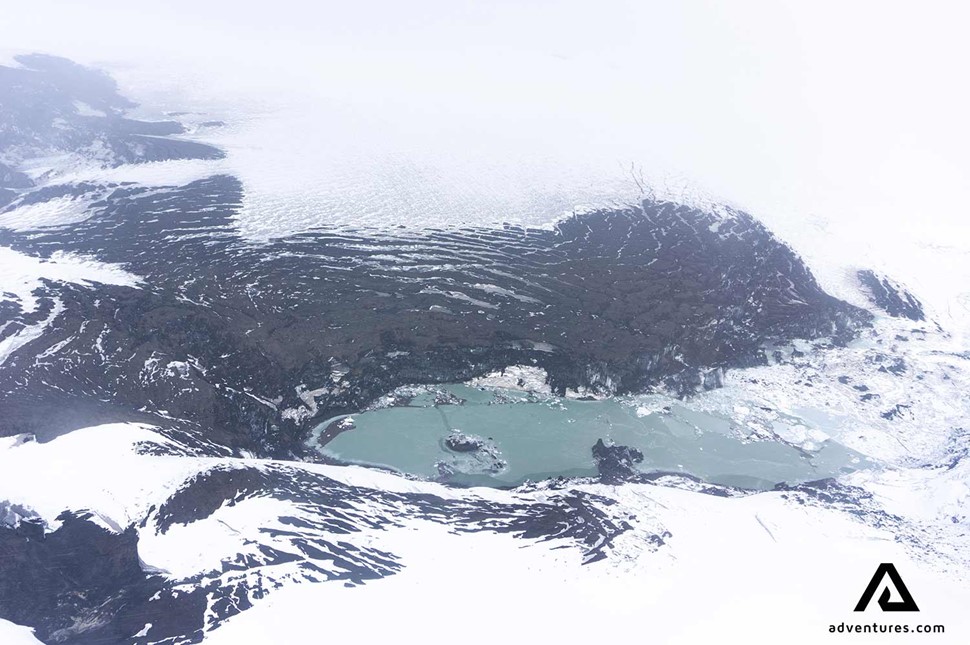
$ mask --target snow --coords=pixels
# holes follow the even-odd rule
[[[923,609],[919,622],[946,624],[948,634],[938,642],[958,643],[970,624],[961,608],[970,597],[965,583],[951,573],[917,561],[888,532],[867,527],[835,511],[802,506],[772,493],[730,500],[683,491],[638,485],[613,488],[594,486],[590,490],[616,497],[648,530],[659,524],[671,532],[667,545],[655,551],[644,548],[643,535],[633,531],[620,538],[613,558],[582,567],[576,551],[555,549],[556,544],[526,544],[508,536],[483,533],[455,536],[439,525],[412,525],[387,537],[406,565],[401,573],[351,589],[331,584],[287,586],[207,635],[208,643],[302,642],[319,630],[319,612],[325,607],[327,635],[335,640],[360,640],[364,624],[368,642],[402,641],[492,643],[514,634],[516,642],[620,642],[638,633],[656,643],[724,642],[725,636],[752,643],[790,642],[816,644],[825,640],[829,623],[872,621],[875,617],[851,612],[878,562],[894,562]],[[906,618],[880,616],[880,622],[906,622]]]
[[[192,64],[193,73],[121,65],[114,71],[143,104],[180,102],[193,112],[186,120],[219,117],[229,125],[185,137],[218,145],[228,151],[227,160],[158,162],[111,168],[69,155],[29,161],[26,172],[45,181],[132,181],[145,186],[174,186],[222,172],[240,177],[246,190],[237,223],[245,237],[261,240],[322,226],[488,226],[506,222],[549,228],[565,214],[634,203],[645,195],[683,201],[717,215],[716,227],[733,212],[722,204],[743,205],[798,250],[829,293],[864,306],[854,271],[869,267],[893,277],[923,299],[932,317],[954,333],[970,333],[970,272],[970,232],[957,205],[968,201],[957,159],[899,145],[869,164],[855,164],[839,178],[861,174],[869,180],[833,182],[814,153],[798,172],[774,162],[749,175],[736,176],[765,162],[760,157],[741,164],[733,157],[749,147],[748,141],[686,156],[685,142],[699,145],[693,125],[676,140],[676,163],[671,163],[671,134],[650,131],[649,119],[629,111],[664,104],[683,93],[666,94],[641,104],[627,99],[576,103],[575,81],[558,60],[528,54],[506,76],[487,77],[491,84],[524,82],[523,74],[548,79],[550,94],[532,95],[514,110],[497,95],[482,96],[474,84],[459,86],[455,114],[426,111],[440,99],[431,85],[403,86],[390,70],[443,72],[439,62],[418,56],[379,63],[374,59],[359,61],[364,74],[383,79],[399,91],[390,110],[383,95],[372,104],[374,89],[346,71],[312,69],[313,87],[306,87],[299,63],[286,59],[285,72],[261,59],[246,72],[269,74],[255,96],[250,83],[225,88],[231,74]],[[600,69],[587,80],[624,95],[651,92],[630,87],[628,75],[618,75],[617,68]],[[18,216],[19,223],[83,216],[82,204],[37,207],[42,213]],[[564,106],[577,111],[578,120],[596,120],[579,130],[554,119],[528,119],[521,109],[563,118]],[[591,142],[576,132],[598,132],[606,127],[609,146]],[[621,106],[624,117],[614,121],[602,116]],[[952,139],[953,127],[946,137],[933,137],[931,144]],[[730,153],[715,169],[709,160]],[[891,160],[892,183],[882,175]],[[929,191],[922,186],[940,187],[946,178],[946,190]],[[468,128],[464,118],[472,118],[477,128]],[[828,183],[805,178],[805,171]]]
[[[963,459],[953,468],[940,467],[930,468],[903,468],[854,473],[846,478],[847,483],[860,486],[874,493],[876,497],[889,511],[908,517],[918,518],[928,526],[937,525],[949,526],[970,524],[970,461]]]
[[[60,524],[55,519],[65,510],[89,510],[98,514],[110,525],[125,527],[143,516],[151,505],[161,503],[188,477],[200,468],[198,463],[176,457],[145,457],[136,453],[136,445],[140,442],[152,442],[164,445],[170,442],[146,425],[131,423],[117,423],[84,428],[58,437],[48,442],[20,441],[15,436],[0,444],[0,490],[6,501],[28,507],[40,516],[52,531]]]
[[[41,643],[33,634],[33,630],[28,627],[21,626],[0,618],[0,643],[7,645],[37,645]]]
[[[257,558],[261,555],[259,548],[267,543],[274,548],[288,551],[286,540],[266,537],[264,532],[274,529],[285,531],[289,528],[278,521],[279,516],[300,516],[299,509],[295,505],[267,498],[245,499],[237,504],[223,506],[203,521],[198,521],[185,525],[172,525],[164,535],[148,530],[140,531],[139,556],[146,566],[161,571],[174,580],[185,580],[204,572],[219,571],[224,559],[245,553]]]
[[[46,318],[32,325],[27,325],[15,333],[7,336],[0,340],[0,366],[20,348],[42,336],[45,330],[64,310],[63,305],[59,299],[54,299],[54,303],[50,313]]]
[[[104,111],[96,109],[84,102],[76,99],[73,104],[77,113],[81,116],[90,117],[98,117],[103,118],[107,116],[107,115]]]
[[[845,348],[814,347],[801,358],[789,358],[782,364],[727,371],[722,388],[704,393],[692,399],[692,406],[731,417],[759,434],[776,434],[793,443],[821,440],[823,434],[874,459],[902,467],[945,462],[954,446],[955,432],[970,420],[970,359],[964,354],[966,346],[960,338],[937,330],[932,323],[921,324],[882,316],[875,320],[873,329],[864,331],[859,339]],[[898,374],[886,369],[901,358],[906,369]],[[892,419],[883,416],[899,404],[903,411]]]
[[[7,247],[0,246],[0,297],[14,297],[19,302],[22,315],[37,311],[40,299],[37,290],[42,288],[44,280],[66,282],[86,286],[97,284],[106,284],[138,288],[141,284],[141,278],[127,271],[119,265],[105,263],[88,256],[58,251],[46,259],[24,254]],[[53,305],[50,313],[41,321],[25,326],[16,332],[0,339],[0,365],[16,351],[41,335],[63,310],[63,305],[59,299],[52,298]]]
[[[484,376],[469,380],[466,384],[472,387],[487,388],[498,388],[540,393],[551,394],[551,387],[548,383],[548,373],[542,368],[525,365],[511,365],[500,370],[492,372]]]
[[[437,643],[460,633],[463,641],[487,643],[513,630],[517,640],[559,642],[622,639],[641,632],[663,643],[715,642],[741,633],[745,642],[821,643],[830,625],[845,623],[945,624],[947,633],[934,639],[942,643],[963,643],[970,624],[962,608],[970,598],[967,524],[970,513],[970,463],[964,458],[951,467],[940,465],[966,441],[953,433],[970,418],[970,364],[959,338],[925,324],[879,316],[873,329],[847,348],[828,348],[802,341],[794,344],[808,356],[783,364],[728,372],[726,387],[690,399],[688,406],[721,412],[750,428],[766,427],[780,439],[810,449],[831,436],[887,464],[841,477],[842,482],[873,494],[876,506],[901,519],[902,527],[884,526],[821,503],[804,503],[775,492],[723,499],[685,490],[637,485],[576,487],[612,498],[637,518],[634,530],[618,538],[609,560],[580,568],[571,559],[575,554],[483,533],[458,539],[435,527],[414,527],[412,539],[396,534],[392,542],[407,564],[403,573],[350,590],[331,585],[287,587],[207,636],[210,643],[256,642],[269,637],[298,641],[314,631],[313,608],[328,607],[328,633],[337,638],[359,636],[359,626],[377,611],[383,618],[367,630],[373,640],[422,638]],[[879,562],[894,562],[921,606],[919,617],[853,612],[854,605]],[[357,485],[444,493],[449,489],[360,468],[307,467]],[[513,366],[484,378],[479,386],[513,387],[523,375],[533,383],[544,383],[544,375],[527,366]],[[905,373],[880,370],[879,355],[905,360]],[[645,548],[648,532],[673,533],[655,553]],[[900,402],[910,408],[908,415],[887,421],[881,413]],[[663,402],[654,395],[633,402],[647,414]],[[459,493],[504,498],[509,492],[474,489]],[[859,635],[860,642],[902,642],[891,637]],[[859,403],[862,393],[878,393],[878,404]],[[520,500],[532,494],[512,492]]]
[[[47,183],[69,183],[92,182],[104,184],[134,183],[146,187],[163,187],[180,186],[228,171],[222,160],[167,160],[107,167],[82,159],[68,161],[49,159],[33,172],[43,172],[48,176]]]
[[[12,296],[19,301],[22,314],[30,314],[38,309],[40,296],[35,292],[43,286],[43,280],[67,282],[84,286],[96,284],[106,284],[138,288],[141,284],[141,278],[114,264],[105,263],[87,256],[57,251],[46,259],[27,255],[0,245],[0,294],[7,297]],[[54,297],[51,312],[41,321],[25,326],[16,332],[0,339],[0,364],[7,360],[13,353],[28,343],[40,337],[44,331],[64,309],[60,300]]]
[[[103,192],[94,196],[74,197],[67,196],[55,198],[45,201],[35,202],[10,208],[0,214],[0,227],[9,228],[16,231],[25,231],[46,227],[57,226],[79,222],[88,218],[93,213],[90,209],[91,205],[103,196]]]
[[[957,220],[959,208],[952,213],[944,212],[919,217],[915,215],[904,221],[888,223],[877,216],[838,218],[835,214],[799,219],[784,213],[758,212],[759,217],[771,230],[793,246],[807,263],[825,290],[835,296],[863,307],[869,306],[859,289],[856,270],[871,269],[888,276],[906,288],[922,302],[929,318],[940,324],[948,331],[964,338],[970,338],[970,291],[964,286],[970,283],[970,227]]]
[[[146,623],[143,629],[133,635],[133,637],[141,637],[146,636],[152,627],[152,623]]]
[[[0,246],[0,293],[11,294],[19,300],[24,314],[36,311],[38,300],[34,291],[42,286],[42,280],[60,281],[86,286],[93,284],[103,284],[134,287],[140,286],[141,278],[127,271],[118,265],[102,262],[94,258],[78,254],[57,251],[47,259],[27,255],[6,247]]]

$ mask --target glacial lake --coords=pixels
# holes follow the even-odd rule
[[[598,473],[591,449],[598,440],[639,449],[644,458],[636,467],[645,473],[667,472],[689,474],[709,483],[752,489],[769,489],[781,482],[792,484],[826,478],[873,465],[867,458],[829,439],[808,450],[773,440],[745,440],[733,429],[729,418],[692,410],[673,398],[646,407],[634,400],[614,399],[590,401],[559,398],[508,390],[485,390],[463,385],[447,385],[399,399],[395,405],[328,420],[318,426],[310,442],[324,455],[346,462],[383,467],[425,478],[462,484],[506,487],[559,476],[594,476]],[[480,440],[481,450],[457,449],[447,441],[449,436]],[[343,429],[321,447],[319,438],[329,427],[331,436],[338,425]]]

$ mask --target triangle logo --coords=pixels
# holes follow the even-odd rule
[[[891,562],[880,564],[853,611],[865,611],[886,575],[900,600],[891,601],[889,584],[884,590],[877,601],[882,611],[920,611],[897,570]]]

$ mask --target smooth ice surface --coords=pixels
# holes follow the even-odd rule
[[[615,399],[595,401],[570,400],[503,390],[489,391],[458,385],[445,388],[463,403],[436,404],[428,397],[417,397],[407,406],[384,408],[351,416],[355,427],[340,433],[322,449],[325,454],[348,461],[384,466],[430,479],[439,476],[439,463],[456,472],[451,481],[481,485],[510,485],[557,476],[591,476],[597,473],[591,449],[598,439],[639,449],[645,457],[638,467],[645,472],[684,472],[712,483],[766,490],[781,482],[803,482],[834,476],[872,462],[832,440],[820,441],[810,450],[778,441],[744,441],[733,432],[730,418],[691,410],[671,400],[650,410],[633,400]],[[492,456],[479,452],[456,452],[446,447],[445,438],[455,431],[483,439]]]

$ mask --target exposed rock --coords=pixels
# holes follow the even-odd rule
[[[452,433],[445,438],[444,442],[448,449],[457,452],[463,453],[476,451],[482,448],[484,444],[483,438],[467,435],[456,430],[453,430]]]
[[[896,317],[904,317],[916,321],[925,321],[925,314],[921,302],[905,289],[888,278],[877,274],[870,270],[859,270],[857,275],[871,302],[891,316]]]
[[[642,452],[635,448],[627,446],[607,444],[600,438],[592,448],[593,456],[600,474],[600,478],[604,483],[613,484],[640,478],[642,473],[636,468],[636,464],[642,463],[644,457]]]
[[[17,171],[7,165],[0,162],[0,189],[4,188],[11,189],[22,189],[29,188],[34,185],[31,179],[25,174]]]
[[[115,81],[102,71],[85,67],[63,58],[41,54],[31,54],[14,57],[21,67],[0,67],[0,94],[4,99],[0,111],[0,146],[7,158],[26,158],[61,152],[76,154],[106,165],[174,159],[215,159],[224,156],[217,148],[196,142],[167,138],[165,136],[184,132],[184,128],[175,121],[152,122],[129,119],[123,114],[136,105],[119,94]],[[7,188],[25,188],[30,186],[18,172],[0,168],[0,178],[9,175]]]
[[[138,560],[136,531],[130,528],[119,534],[107,530],[83,515],[64,513],[59,517],[60,527],[46,535],[42,526],[25,522],[14,528],[0,527],[0,560],[2,567],[0,578],[0,618],[35,628],[38,638],[46,642],[79,644],[139,642],[134,636],[148,623],[152,624],[151,640],[158,643],[177,635],[192,640],[200,639],[206,600],[202,589],[172,593],[163,578],[143,571]]]

